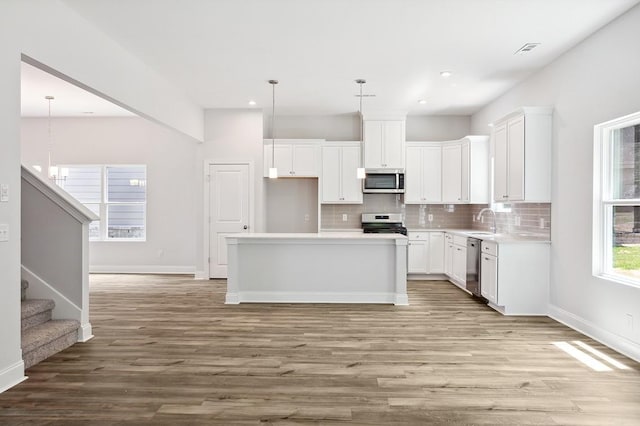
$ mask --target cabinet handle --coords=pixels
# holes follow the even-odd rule
[[[508,198],[508,195],[503,195],[502,198]]]

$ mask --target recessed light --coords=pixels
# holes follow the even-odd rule
[[[251,100],[247,103],[251,106],[255,106],[256,105],[256,101],[252,100]]]
[[[494,123],[488,123],[488,127],[494,127]]]
[[[83,111],[83,114],[94,114],[94,111]]]
[[[424,104],[428,103],[426,102],[428,101],[424,99],[420,99],[419,101],[418,99],[418,103],[423,105]]]
[[[452,76],[452,72],[447,70],[440,72],[441,77],[446,78],[448,78]]]

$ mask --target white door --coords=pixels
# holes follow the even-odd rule
[[[443,147],[442,154],[442,166],[443,170],[442,177],[442,201],[446,203],[457,203],[461,201],[461,160],[462,152],[460,143]]]
[[[502,125],[495,128],[493,135],[494,151],[494,200],[498,202],[504,202],[508,197],[507,172],[507,130],[506,125]]]
[[[322,147],[322,177],[321,181],[322,189],[322,202],[327,203],[338,202],[342,198],[341,183],[341,147]]]
[[[445,244],[444,233],[440,232],[429,232],[429,243],[428,252],[429,256],[428,273],[441,273],[445,272]]]
[[[442,148],[438,146],[436,147],[423,147],[423,181],[422,183],[423,187],[424,202],[429,202],[440,203],[442,200]]]
[[[508,138],[508,192],[509,200],[524,200],[525,196],[524,190],[525,156],[525,120],[523,116],[509,122],[507,126]]]
[[[318,177],[318,147],[313,145],[293,145],[292,166],[292,175],[295,176]]]
[[[364,121],[364,162],[365,168],[378,168],[385,167],[382,165],[383,153],[383,122],[376,120],[374,121]]]
[[[427,250],[428,248],[426,240],[410,240],[408,248],[408,273],[416,273],[427,274]]]
[[[481,295],[491,302],[498,304],[497,271],[497,257],[482,253],[481,261]]]
[[[425,198],[423,192],[423,160],[422,156],[423,148],[419,147],[407,147],[406,151],[407,153],[405,176],[405,190],[404,201],[408,204],[425,204]]]
[[[209,278],[227,278],[227,253],[226,236],[236,233],[245,233],[249,231],[250,194],[249,185],[249,164],[210,164],[209,169],[209,216],[210,224],[209,247]]]
[[[405,138],[404,133],[404,121],[385,121],[383,129],[383,162],[382,166],[388,168],[404,168],[405,164],[404,158],[405,154],[404,149],[404,142]]]

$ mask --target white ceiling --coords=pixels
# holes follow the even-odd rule
[[[191,0],[140,0],[115,3],[109,0],[64,0],[67,4],[165,77],[203,108],[247,108],[249,100],[255,100],[258,108],[271,109],[271,89],[267,79],[281,80],[276,90],[278,112],[285,114],[336,114],[358,111],[356,78],[366,78],[365,93],[374,93],[377,97],[364,99],[365,110],[402,110],[414,114],[471,114],[636,4],[639,0]],[[537,49],[526,55],[514,55],[515,51],[528,42],[542,43]],[[452,70],[453,76],[447,79],[440,77],[441,70]],[[418,99],[427,99],[426,105],[418,105]]]

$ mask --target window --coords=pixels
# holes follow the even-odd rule
[[[145,240],[146,236],[146,166],[142,165],[112,166],[76,165],[63,167],[65,177],[57,181],[58,185],[64,189],[89,209],[100,216],[101,220],[91,223],[89,231],[90,241],[123,240]]]
[[[640,286],[640,112],[632,115],[595,126],[594,175],[594,275]]]

